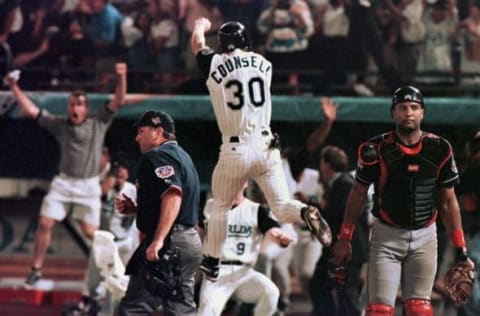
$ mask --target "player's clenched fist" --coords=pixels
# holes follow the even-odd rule
[[[116,63],[115,66],[115,71],[118,76],[121,76],[126,75],[127,71],[127,64],[125,63]]]
[[[203,28],[204,32],[209,31],[211,27],[211,23],[209,19],[204,17],[202,17],[195,20],[195,28]]]

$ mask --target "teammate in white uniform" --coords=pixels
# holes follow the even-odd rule
[[[273,315],[276,311],[279,294],[277,286],[265,275],[253,269],[259,251],[262,235],[284,247],[288,246],[292,240],[290,236],[281,230],[278,222],[271,217],[268,209],[244,197],[242,189],[233,202],[233,206],[228,212],[228,229],[227,238],[222,249],[219,274],[218,280],[214,283],[204,279],[201,287],[198,316],[220,316],[228,300],[232,296],[243,302],[255,304],[254,315],[259,316]],[[211,216],[213,212],[214,200],[209,198],[204,208],[205,222],[208,233]],[[204,245],[209,245],[208,235],[204,241]]]
[[[200,268],[212,282],[218,277],[218,265],[221,250],[227,234],[227,217],[231,202],[247,180],[252,177],[262,190],[269,205],[277,218],[282,222],[299,222],[303,219],[314,235],[323,243],[329,245],[331,241],[331,233],[327,223],[323,219],[318,209],[290,198],[283,170],[277,138],[273,136],[270,129],[271,111],[271,101],[270,88],[272,76],[272,64],[259,54],[247,51],[249,42],[245,28],[240,22],[226,22],[219,30],[218,37],[223,53],[214,53],[205,43],[205,34],[211,27],[210,21],[204,17],[196,20],[191,39],[191,45],[201,70],[207,77],[206,83],[210,94],[213,107],[222,137],[219,159],[212,176],[212,190],[214,201],[208,232],[209,243],[205,251],[206,255]]]

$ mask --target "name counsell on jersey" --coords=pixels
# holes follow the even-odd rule
[[[211,72],[211,76],[214,81],[219,84],[227,75],[237,69],[250,67],[258,69],[262,73],[266,73],[271,70],[271,65],[269,63],[255,55],[245,56],[242,57],[238,56],[234,56],[225,60],[223,64],[218,65],[215,71]]]

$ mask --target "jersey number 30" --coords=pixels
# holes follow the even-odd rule
[[[231,90],[233,98],[234,99],[227,102],[227,106],[234,110],[238,110],[242,108],[245,104],[245,90],[247,90],[250,102],[256,107],[261,107],[265,102],[265,88],[264,81],[259,77],[252,77],[245,86],[238,80],[230,80],[225,84],[225,88]]]

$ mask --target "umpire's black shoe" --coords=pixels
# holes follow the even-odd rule
[[[206,278],[210,281],[215,283],[218,279],[219,273],[219,260],[220,259],[209,256],[204,256],[200,266],[200,270],[204,273]]]
[[[309,231],[325,246],[330,246],[332,242],[332,234],[330,228],[328,224],[322,216],[320,212],[316,207],[312,206],[307,206],[301,209],[301,217],[305,222]]]

